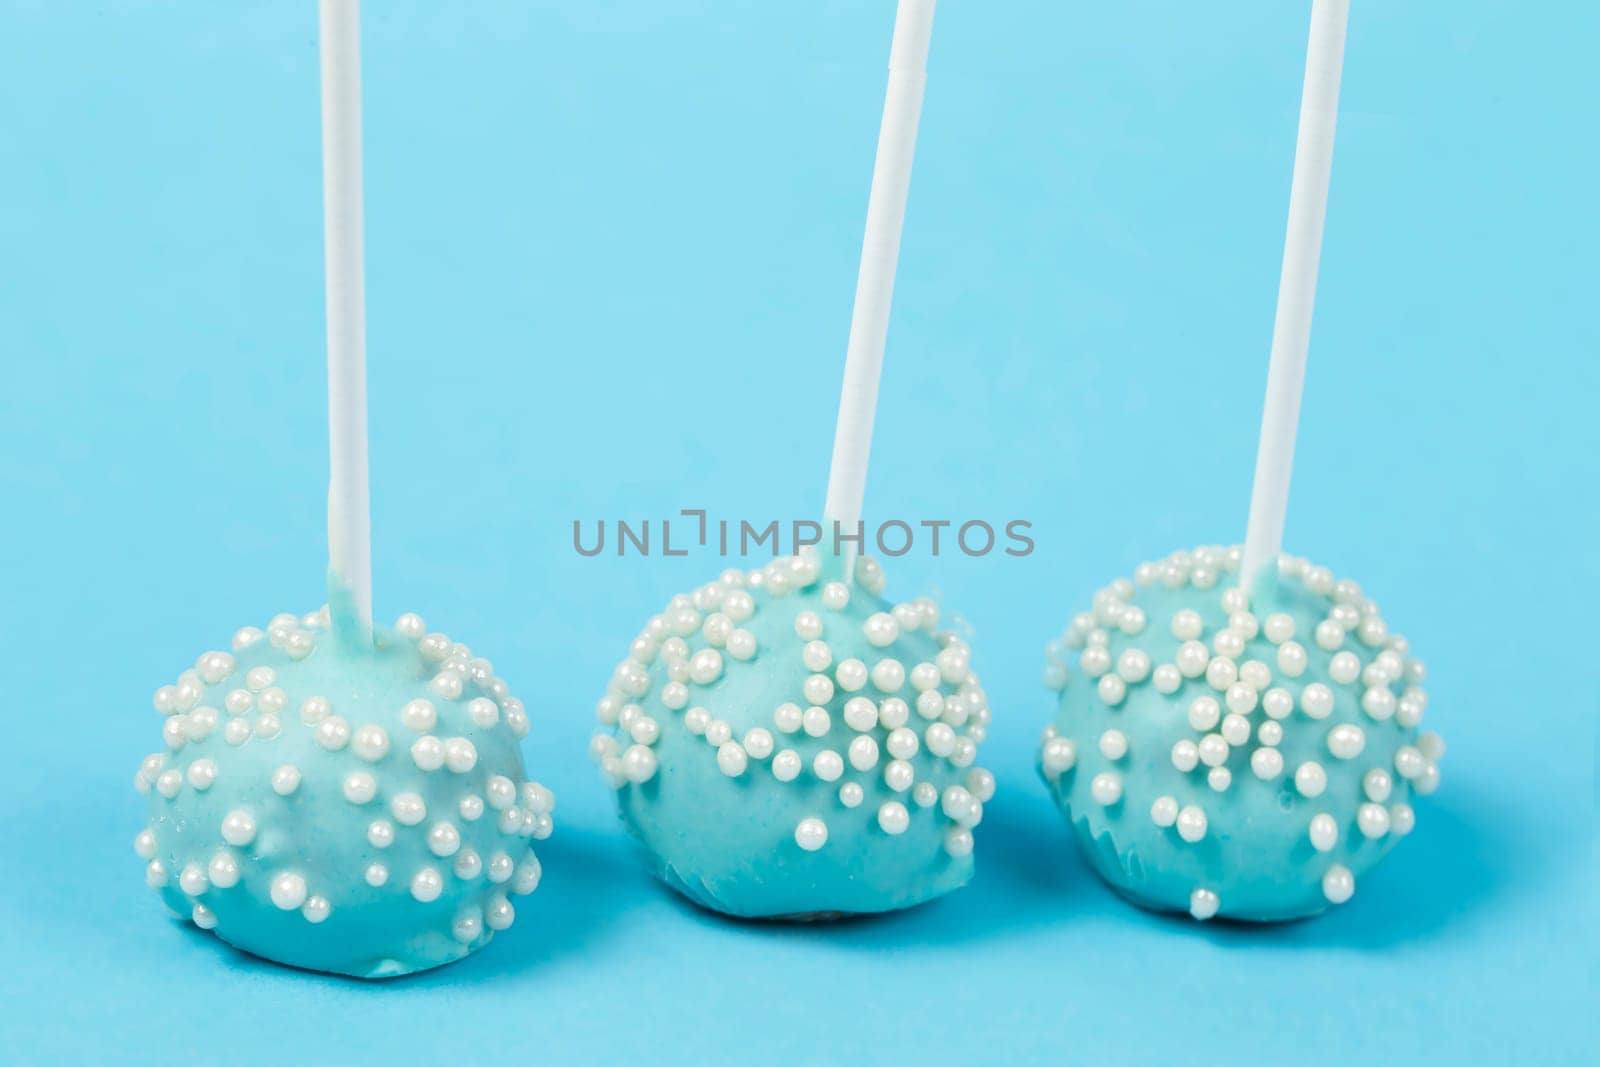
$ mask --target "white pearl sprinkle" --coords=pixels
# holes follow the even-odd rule
[[[1207,830],[1207,817],[1202,809],[1194,805],[1189,805],[1182,808],[1177,814],[1176,825],[1180,838],[1189,843],[1196,843],[1204,838]]]
[[[1390,818],[1388,810],[1381,804],[1368,802],[1360,805],[1357,811],[1357,824],[1362,834],[1369,839],[1381,838],[1390,831]]]
[[[1393,760],[1395,769],[1400,777],[1409,781],[1419,778],[1423,773],[1428,763],[1427,759],[1417,747],[1404,745],[1397,750]]]
[[[879,648],[884,648],[894,643],[900,636],[900,628],[898,622],[888,613],[878,612],[870,616],[863,625],[863,632],[869,644]]]
[[[1231,713],[1222,720],[1219,731],[1224,740],[1231,746],[1238,747],[1247,743],[1251,735],[1251,728],[1250,723],[1243,713]]]
[[[697,684],[703,686],[709,685],[721,677],[723,670],[723,662],[721,654],[714,649],[707,648],[695,653],[689,663],[690,679]]]
[[[827,826],[820,818],[808,817],[799,821],[794,832],[794,838],[799,847],[808,852],[814,852],[820,849],[825,845],[828,835]]]
[[[1250,761],[1252,772],[1257,778],[1268,781],[1278,778],[1283,772],[1285,764],[1283,756],[1275,747],[1261,747],[1252,752]]]
[[[779,731],[786,734],[792,734],[800,729],[803,721],[802,709],[795,703],[784,703],[774,710],[774,723]],[[704,711],[704,709],[690,709],[694,711]]]
[[[1182,683],[1182,676],[1177,667],[1171,664],[1163,664],[1155,668],[1152,674],[1152,684],[1158,692],[1167,695],[1176,692]]]
[[[909,826],[910,819],[908,811],[904,805],[897,801],[887,801],[879,807],[877,815],[878,824],[883,831],[891,835],[898,835],[904,833]]]
[[[1156,826],[1164,828],[1172,827],[1176,822],[1180,807],[1177,799],[1169,795],[1164,795],[1157,798],[1152,804],[1150,813],[1152,821]]]
[[[1129,745],[1126,735],[1115,729],[1109,729],[1101,734],[1098,745],[1100,752],[1106,759],[1114,761],[1122,759],[1127,754]]]
[[[1359,676],[1361,668],[1360,660],[1352,653],[1348,651],[1342,651],[1334,655],[1329,665],[1329,675],[1336,683],[1348,685],[1355,682]]]
[[[1301,691],[1301,707],[1310,718],[1317,719],[1325,719],[1334,709],[1334,695],[1331,689],[1321,683],[1311,683]]]
[[[904,760],[891,760],[885,765],[884,776],[884,782],[891,791],[899,793],[905,792],[910,789],[916,779],[914,769],[910,763]]]
[[[1325,873],[1322,880],[1323,893],[1327,900],[1334,904],[1346,903],[1353,895],[1355,886],[1354,874],[1345,866],[1335,863]]]
[[[1427,760],[1437,763],[1443,757],[1445,750],[1444,741],[1438,733],[1428,732],[1420,735],[1417,739],[1417,748]]]
[[[420,738],[411,744],[410,752],[412,760],[417,768],[425,772],[432,772],[440,769],[444,762],[444,749],[443,742],[435,736],[429,735]]]
[[[781,782],[789,782],[797,778],[802,768],[802,761],[799,753],[792,749],[786,749],[777,753],[773,758],[771,764],[771,770],[774,777]]]
[[[1095,803],[1107,807],[1115,804],[1121,799],[1123,789],[1121,777],[1117,774],[1112,772],[1103,772],[1094,776],[1090,784],[1090,794]]]
[[[403,724],[409,729],[420,733],[429,731],[435,726],[437,719],[436,709],[431,701],[421,698],[410,700],[402,709],[401,716]]]
[[[1189,727],[1203,733],[1215,728],[1222,719],[1222,707],[1216,701],[1216,697],[1206,696],[1197,696],[1194,700],[1189,702]]]
[[[236,846],[245,846],[254,840],[257,830],[256,821],[250,813],[242,809],[234,809],[225,816],[221,825],[221,836],[228,844]]]
[[[270,883],[270,896],[274,905],[284,911],[296,910],[305,902],[307,895],[307,887],[304,877],[295,872],[284,872],[276,875]]]
[[[385,819],[378,819],[369,823],[366,836],[368,841],[373,847],[382,849],[390,846],[395,842],[396,833],[393,823]]]
[[[468,702],[467,708],[469,716],[475,725],[484,729],[492,728],[499,720],[499,707],[493,700],[483,697],[478,697]]]
[[[716,756],[718,766],[722,773],[729,777],[738,777],[744,773],[748,764],[748,755],[740,744],[731,740],[719,746]]]
[[[408,791],[397,794],[390,801],[390,810],[396,821],[405,826],[413,826],[419,824],[426,816],[427,809],[423,798],[417,793]]]
[[[342,717],[335,715],[322,720],[314,728],[314,736],[319,746],[328,751],[336,751],[342,749],[348,744],[351,734],[348,722]]]
[[[204,791],[210,788],[217,778],[217,767],[216,762],[208,758],[202,758],[189,765],[186,776],[190,786],[199,791]]]
[[[818,706],[826,705],[833,698],[835,689],[833,681],[824,674],[811,674],[802,685],[802,693],[809,705]]]
[[[183,868],[179,875],[178,883],[181,891],[187,896],[198,896],[205,892],[209,885],[208,879],[206,874],[198,864],[190,863]]]
[[[237,884],[242,874],[237,860],[228,852],[216,852],[209,863],[207,871],[211,885],[216,888],[223,889],[231,888]]]
[[[898,660],[886,658],[877,662],[871,669],[871,678],[874,688],[884,693],[894,693],[903,687],[906,677],[904,666]]]
[[[841,662],[835,667],[834,674],[838,687],[846,692],[857,692],[865,686],[869,677],[868,669],[860,659],[850,658]]]
[[[621,764],[622,771],[626,780],[636,785],[642,784],[654,777],[658,767],[658,762],[654,752],[648,746],[633,744],[627,748],[622,757]]]
[[[1303,797],[1312,798],[1322,795],[1327,786],[1327,775],[1325,769],[1316,761],[1307,761],[1300,764],[1295,770],[1294,779],[1296,789]]]
[[[429,851],[438,858],[446,858],[456,854],[460,848],[461,840],[459,832],[452,823],[441,821],[432,825],[428,831],[427,840]]]
[[[1238,677],[1237,667],[1233,659],[1220,655],[1211,659],[1205,670],[1205,676],[1208,684],[1215,690],[1224,691],[1236,681]]]
[[[434,901],[441,895],[443,887],[443,877],[435,867],[424,866],[415,873],[410,883],[410,892],[417,901],[427,903]]]
[[[1126,697],[1127,684],[1119,675],[1107,673],[1101,676],[1097,684],[1097,692],[1101,700],[1108,705],[1114,707],[1120,705]]]
[[[1048,778],[1055,779],[1075,765],[1076,759],[1076,747],[1070,739],[1059,737],[1053,737],[1044,742],[1041,758],[1042,769]]]
[[[869,732],[878,725],[878,707],[872,700],[862,697],[855,697],[845,702],[843,714],[846,724],[853,730],[860,732]]]
[[[1363,751],[1365,743],[1365,734],[1361,727],[1353,724],[1340,724],[1330,729],[1326,741],[1328,750],[1336,759],[1347,760],[1354,759]]]
[[[368,724],[359,728],[353,736],[351,744],[352,750],[359,758],[369,762],[377,762],[387,754],[389,747],[389,739],[386,731],[380,725]]]
[[[1216,767],[1221,765],[1227,760],[1229,752],[1229,746],[1225,738],[1217,733],[1210,733],[1201,739],[1197,747],[1198,754],[1200,761],[1209,767]]]
[[[1181,641],[1188,641],[1196,639],[1203,633],[1203,621],[1201,616],[1196,612],[1190,609],[1182,609],[1174,614],[1170,628],[1172,635]]]
[[[466,774],[473,770],[477,764],[478,754],[475,746],[469,739],[461,737],[453,737],[444,742],[444,764],[451,773]]]

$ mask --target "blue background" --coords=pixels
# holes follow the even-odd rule
[[[817,929],[740,925],[700,914],[648,880],[584,754],[594,698],[647,614],[720,568],[719,560],[577,559],[571,519],[658,517],[699,505],[725,517],[808,516],[820,509],[892,21],[891,2],[369,3],[365,75],[375,573],[380,615],[413,609],[492,656],[536,716],[527,762],[561,800],[542,887],[490,949],[445,971],[378,986],[295,972],[244,957],[166,918],[129,847],[143,817],[132,771],[160,739],[149,693],[241,625],[322,602],[325,454],[317,61],[312,3],[48,3],[0,2],[0,547],[7,688],[0,794],[0,1060],[152,1061],[205,1053],[284,1063],[429,1051],[545,1062],[1117,1062],[1568,1062],[1593,1053],[1597,527],[1596,337],[1591,82],[1592,4],[1355,4],[1288,547],[1360,580],[1431,665],[1429,724],[1448,738],[1443,790],[1419,807],[1419,831],[1327,918],[1263,930],[1167,920],[1129,909],[1087,873],[1031,767],[1050,702],[1040,685],[1041,647],[1103,582],[1171,549],[1242,535],[1272,316],[1308,16],[1304,2],[945,3],[940,6],[869,491],[875,516],[1031,519],[1039,548],[1028,560],[909,557],[890,567],[891,592],[936,591],[969,621],[998,720],[982,758],[1002,780],[979,835],[979,875],[967,890],[907,914]]]

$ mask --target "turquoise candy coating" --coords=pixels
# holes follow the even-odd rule
[[[596,709],[604,729],[591,746],[604,778],[616,788],[620,817],[651,854],[660,879],[703,907],[745,918],[797,918],[880,912],[911,906],[965,885],[973,873],[973,831],[993,790],[993,777],[973,762],[991,716],[963,641],[936,630],[939,612],[928,599],[896,605],[882,598],[883,571],[871,558],[858,560],[852,585],[830,579],[813,556],[779,560],[749,575],[736,571],[670,603],[639,635]]]
[[[1050,648],[1045,680],[1060,692],[1057,716],[1044,733],[1040,771],[1093,867],[1119,892],[1144,907],[1243,920],[1274,921],[1314,915],[1351,897],[1358,880],[1414,827],[1413,797],[1436,789],[1443,742],[1416,729],[1426,707],[1423,666],[1353,581],[1336,581],[1328,570],[1288,556],[1258,579],[1248,601],[1236,584],[1240,550],[1205,547],[1140,566],[1133,581],[1124,579],[1101,591]]]
[[[420,617],[403,615],[393,630],[378,628],[369,647],[353,648],[336,638],[325,611],[306,616],[280,615],[265,629],[239,630],[231,652],[209,652],[154,696],[167,748],[142,762],[134,785],[148,797],[148,826],[134,841],[150,883],[174,912],[244,951],[296,967],[370,978],[401,975],[454,961],[481,947],[515,917],[510,897],[534,891],[541,872],[531,842],[551,833],[553,798],[545,788],[526,780],[518,740],[528,732],[526,711],[483,659],[441,634],[426,634]]]

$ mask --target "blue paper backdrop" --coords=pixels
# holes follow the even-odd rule
[[[1242,534],[1275,291],[1308,12],[1304,2],[959,3],[941,5],[868,495],[874,515],[1032,520],[1039,549],[1027,560],[910,557],[891,568],[891,592],[934,590],[971,621],[997,720],[983,758],[1000,776],[970,889],[910,914],[825,928],[740,926],[695,912],[648,881],[584,755],[593,699],[646,615],[720,567],[718,560],[578,560],[568,547],[573,517],[654,517],[701,505],[722,516],[808,515],[820,507],[893,12],[890,1],[369,3],[365,41],[375,572],[381,614],[413,608],[491,655],[535,713],[527,760],[561,800],[542,887],[488,952],[417,980],[364,986],[249,960],[165,918],[128,845],[143,816],[130,776],[159,735],[148,694],[239,625],[322,602],[325,462],[317,64],[312,3],[70,3],[0,2],[0,559],[0,644],[7,652],[0,804],[0,1058],[11,1062],[334,1061],[413,1053],[576,1062],[1572,1062],[1593,1052],[1597,401],[1591,60],[1593,4],[1355,4],[1289,546],[1363,582],[1432,667],[1430,724],[1448,737],[1443,790],[1421,806],[1418,832],[1333,915],[1291,927],[1243,929],[1155,918],[1126,907],[1086,872],[1031,768],[1049,701],[1039,682],[1042,645],[1100,584],[1149,556]]]

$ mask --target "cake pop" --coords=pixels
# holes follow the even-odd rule
[[[1357,584],[1300,559],[1280,554],[1327,196],[1348,0],[1314,0],[1290,209],[1267,389],[1245,546],[1179,552],[1103,589],[1051,649],[1046,681],[1060,690],[1057,720],[1044,733],[1040,769],[1096,870],[1121,893],[1148,907],[1187,911],[1198,919],[1284,920],[1315,914],[1352,898],[1358,879],[1415,826],[1412,798],[1437,788],[1442,740],[1417,728],[1426,706],[1425,670]]]
[[[1123,894],[1147,907],[1250,920],[1293,919],[1350,899],[1358,879],[1416,825],[1412,800],[1437,788],[1443,745],[1437,734],[1417,732],[1427,703],[1424,667],[1356,583],[1289,556],[1246,597],[1236,584],[1242,550],[1202,547],[1145,565],[1099,592],[1051,648],[1046,680],[1060,691],[1057,719],[1044,733],[1040,769],[1096,871]]]
[[[812,918],[904,908],[961,886],[973,873],[973,832],[994,789],[994,777],[974,764],[991,715],[964,641],[937,630],[939,611],[927,598],[895,604],[883,598],[883,569],[834,537],[827,550],[775,561],[749,574],[736,570],[672,602],[636,638],[596,708],[602,729],[591,751],[616,793],[622,819],[652,854],[655,871],[668,884],[703,906],[742,917]],[[825,511],[833,530],[858,530],[875,403],[921,99],[934,2],[903,0],[899,6]]]
[[[530,843],[550,835],[554,802],[548,789],[526,780],[517,741],[529,732],[526,711],[486,661],[408,613],[361,649],[341,645],[325,610],[304,616],[278,615],[264,628],[239,629],[230,651],[209,651],[155,696],[165,747],[141,763],[134,785],[148,797],[148,824],[134,841],[149,883],[174,911],[243,950],[295,966],[365,977],[385,977],[423,969],[463,957],[512,923],[512,895],[533,892],[541,875]]]
[[[622,818],[653,855],[661,879],[705,907],[744,917],[793,917],[875,912],[906,907],[963,885],[972,875],[973,832],[994,789],[993,776],[974,764],[991,715],[964,642],[954,634],[937,632],[939,609],[927,598],[896,604],[882,598],[884,575],[873,559],[858,559],[853,582],[827,580],[815,556],[799,556],[747,573],[733,570],[688,595],[675,597],[635,640],[596,709],[607,731],[596,735],[592,753],[617,793]]]
[[[529,731],[526,710],[486,660],[407,613],[391,628],[372,628],[361,243],[358,4],[352,0],[323,0],[321,7],[330,412],[329,607],[305,616],[285,614],[235,633],[231,651],[210,651],[154,696],[166,749],[144,758],[133,783],[148,799],[148,824],[134,840],[149,883],[176,913],[242,950],[295,966],[370,978],[404,974],[460,959],[512,923],[511,895],[533,892],[541,873],[530,843],[551,833],[554,798],[525,775],[517,741]]]

